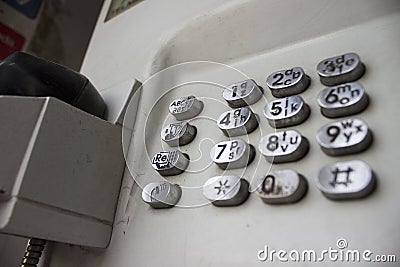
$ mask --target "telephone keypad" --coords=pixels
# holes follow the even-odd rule
[[[328,86],[332,86],[345,83],[354,81],[362,77],[365,71],[365,67],[360,58],[357,54],[353,53],[347,53],[342,55],[329,58],[322,60],[317,66],[317,71],[320,77],[321,83]]]
[[[216,206],[236,206],[241,204],[246,201],[249,195],[249,184],[246,180],[239,177],[235,175],[227,175],[223,176],[216,176],[208,179],[205,183],[203,187],[203,192],[204,196]]]
[[[189,156],[185,154],[178,150],[173,150],[171,151],[165,151],[159,152],[153,156],[151,163],[153,168],[157,171],[163,176],[168,176],[177,175],[185,171],[189,164]]]
[[[268,76],[266,81],[267,85],[270,89],[273,96],[279,98],[299,94],[306,90],[309,86],[311,81],[310,77],[305,74],[304,70],[300,67],[294,67],[294,68],[283,70],[277,71],[273,73]]]
[[[197,131],[196,127],[192,126],[188,122],[184,121],[180,122],[172,123],[168,125],[162,130],[161,135],[162,140],[172,147],[181,146],[185,145],[189,143],[195,138]]]
[[[150,205],[151,207],[159,209],[160,208],[167,208],[175,206],[181,198],[182,191],[179,185],[169,183],[164,181],[165,182],[155,182],[148,184],[143,188],[142,195],[142,200],[146,203]]]
[[[372,141],[372,135],[369,129],[367,124],[363,120],[356,118],[347,119],[326,124],[318,130],[316,137],[317,141],[321,147],[324,152],[328,155],[333,156],[338,156],[352,154],[364,151],[368,148]]]
[[[369,102],[368,97],[363,86],[357,82],[353,82],[323,89],[319,94],[317,98],[317,102],[321,108],[321,113],[325,116],[329,118],[333,118],[351,115],[356,114],[364,110],[367,106]]]
[[[254,131],[258,126],[258,119],[249,107],[244,107],[228,111],[221,114],[217,121],[218,126],[226,136],[230,137],[248,134]]]
[[[306,179],[295,171],[290,169],[286,169],[284,170],[278,170],[270,171],[268,175],[263,179],[261,184],[257,188],[255,192],[265,203],[270,204],[278,204],[293,203],[299,201],[305,194],[307,190],[308,186]]]
[[[265,156],[266,160],[271,163],[281,163],[297,161],[298,160],[305,156],[309,149],[309,141],[296,130],[288,130],[284,131],[268,134],[262,137],[259,143],[259,150],[261,154]]]
[[[353,115],[361,112],[368,106],[369,100],[364,88],[357,80],[365,73],[365,67],[356,53],[348,53],[342,55],[325,59],[318,64],[317,69],[322,84],[329,86],[320,91],[317,100],[323,116],[331,118]],[[300,66],[292,69],[277,71],[268,76],[267,83],[273,96],[279,98],[269,102],[262,110],[271,128],[279,128],[294,126],[302,123],[309,117],[310,108],[299,94],[309,87],[311,80]],[[370,167],[359,159],[350,161],[328,164],[321,169],[316,180],[317,186],[328,199],[348,199],[364,197],[373,191],[375,184],[375,177]],[[217,125],[227,137],[246,135],[254,131],[259,125],[259,118],[249,106],[258,102],[264,94],[263,90],[252,78],[226,86],[221,97],[234,109],[222,113],[217,120]],[[329,123],[321,127],[316,134],[317,141],[324,153],[331,156],[338,156],[358,153],[367,149],[372,142],[372,134],[365,122],[357,118],[351,118]],[[308,184],[305,177],[291,169],[271,170],[262,180],[254,192],[266,203],[273,204],[293,203],[302,199],[307,192]],[[310,145],[308,139],[293,129],[263,135],[257,147],[269,163],[284,163],[298,161],[308,153]],[[169,106],[169,111],[179,122],[169,124],[161,132],[161,139],[172,147],[186,145],[194,139],[198,129],[185,121],[198,115],[203,109],[203,103],[192,96],[175,99]],[[216,206],[234,206],[243,203],[249,196],[249,181],[236,175],[223,175],[209,178],[203,186],[203,195]],[[254,160],[256,153],[253,145],[241,139],[218,142],[210,151],[211,159],[221,170],[245,168]],[[181,194],[181,187],[166,182],[150,183],[143,189],[142,199],[155,208],[171,207],[179,201]],[[189,156],[178,150],[158,152],[152,159],[152,167],[164,176],[177,175],[185,171],[189,164]]]
[[[182,97],[174,100],[170,103],[169,107],[169,111],[178,121],[186,120],[190,119],[200,114],[203,109],[204,105],[202,101],[200,101],[194,96],[188,96],[186,97]]]
[[[259,101],[263,94],[262,88],[257,85],[254,80],[250,79],[232,84],[226,87],[223,91],[223,97],[227,102],[229,106],[233,108],[237,108],[246,106],[251,105]]]
[[[210,155],[214,163],[215,163],[222,169],[233,169],[242,168],[247,166],[254,160],[255,154],[255,150],[253,146],[240,139],[236,139],[234,140],[224,141],[216,144],[211,151]]]
[[[310,110],[308,106],[300,96],[295,95],[271,101],[266,105],[263,112],[269,123],[271,127],[279,128],[297,125],[305,121],[308,117],[310,113]]]
[[[372,170],[365,162],[358,160],[350,160],[352,161],[338,162],[324,166],[320,171],[316,180],[317,186],[320,190],[327,198],[335,200],[361,198],[366,196],[372,192],[376,185],[375,177]]]

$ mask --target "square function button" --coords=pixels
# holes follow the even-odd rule
[[[236,136],[248,134],[254,131],[258,126],[258,119],[254,113],[253,113],[249,107],[240,108],[224,112],[220,116],[217,120],[218,127],[222,130],[225,135],[229,137],[232,136]]]
[[[208,179],[205,183],[203,187],[203,192],[204,196],[216,206],[236,206],[241,204],[246,201],[249,195],[249,183],[244,179],[242,179],[235,175],[230,175],[226,176],[218,176]]]
[[[189,155],[185,154],[178,150],[174,150],[172,151],[165,151],[159,152],[155,154],[151,161],[152,167],[162,175],[165,176],[170,176],[177,175],[185,171],[189,163]]]
[[[354,53],[347,53],[342,55],[329,58],[322,60],[317,66],[317,71],[320,78],[321,83],[328,86],[332,86],[345,83],[350,82],[357,80],[362,77],[365,71],[365,66],[360,60],[359,56]]]
[[[340,200],[360,198],[365,197],[371,193],[374,189],[376,184],[376,180],[373,172],[369,166],[365,162],[358,160],[351,160],[353,161],[338,162],[324,166],[320,171],[316,180],[317,186],[326,197],[333,200]]]
[[[300,67],[294,67],[294,68],[283,70],[277,71],[273,73],[268,76],[266,81],[267,85],[270,89],[273,96],[278,98],[293,95],[299,94],[304,91],[309,87],[311,81],[310,77],[305,74],[304,70]]]
[[[369,100],[367,95],[363,87],[359,82],[348,83],[339,85],[334,87],[329,87],[322,90],[319,94],[317,98],[318,103],[321,108],[321,113],[325,116],[329,118],[333,118],[357,114],[362,111],[368,106]]]
[[[251,145],[240,139],[235,139],[237,140],[224,141],[216,144],[211,151],[210,155],[213,161],[222,169],[233,169],[242,168],[247,166],[254,160],[255,156],[255,148]]]
[[[279,128],[297,125],[302,123],[309,117],[310,111],[309,107],[303,100],[300,96],[290,96],[284,98],[271,101],[264,107],[264,115],[267,119],[270,126],[275,128]]]
[[[308,188],[308,183],[304,177],[293,170],[288,169],[284,170],[278,170],[272,171],[263,179],[261,184],[257,188],[255,192],[265,203],[270,204],[282,204],[293,203],[298,201],[302,199],[306,193]]]
[[[333,122],[326,124],[318,130],[316,137],[317,141],[321,147],[321,148],[327,155],[334,156],[338,156],[352,154],[361,152],[365,150],[369,147],[372,142],[372,135],[367,124],[363,120],[355,118]]]
[[[307,153],[309,149],[309,141],[296,130],[286,130],[288,131],[283,131],[269,134],[262,137],[259,143],[259,150],[265,157],[268,162],[273,163],[280,163],[291,162],[296,161],[304,157]]]
[[[154,208],[169,208],[175,206],[181,198],[182,191],[179,185],[173,184],[166,182],[155,182],[148,184],[143,188],[142,195],[142,200],[149,205]]]
[[[263,89],[257,85],[255,81],[250,79],[235,83],[228,86],[223,91],[223,97],[227,102],[229,106],[233,108],[237,108],[246,106],[251,105],[257,102],[262,97],[263,93]]]

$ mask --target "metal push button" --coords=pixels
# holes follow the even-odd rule
[[[226,176],[218,176],[208,179],[205,183],[203,187],[203,192],[204,196],[216,206],[234,206],[242,204],[248,198],[249,194],[249,183],[244,179],[242,179],[235,175],[230,175]]]
[[[249,79],[236,83],[232,84],[228,86],[223,91],[223,97],[228,103],[229,107],[235,108],[247,106],[255,103],[262,97],[263,93],[262,88],[257,85],[253,79]]]
[[[289,162],[296,161],[300,159],[305,156],[309,149],[309,141],[296,130],[286,130],[288,131],[283,131],[269,134],[262,137],[259,143],[259,150],[265,157],[268,162],[279,163]]]
[[[200,114],[203,109],[204,105],[202,101],[197,100],[195,96],[188,96],[186,97],[182,97],[174,100],[170,103],[169,108],[169,112],[178,120],[187,120],[192,118]]]
[[[196,127],[195,127],[191,125],[187,122],[178,122],[176,123],[172,123],[167,126],[162,130],[161,135],[162,140],[172,147],[181,146],[185,145],[189,143],[195,138],[197,131]]]
[[[365,150],[369,147],[372,142],[372,135],[367,125],[363,120],[355,118],[347,119],[327,124],[320,128],[317,133],[316,138],[323,151],[328,155],[333,156],[337,156],[357,153]]]
[[[372,170],[365,162],[358,160],[351,160],[353,161],[339,162],[326,165],[319,172],[316,182],[317,186],[326,197],[330,199],[336,200],[360,198],[364,197],[370,194],[373,190],[375,188],[376,180]]]
[[[273,96],[278,98],[293,95],[299,94],[304,91],[309,87],[311,81],[310,77],[305,74],[304,70],[300,67],[295,67],[290,69],[277,71],[273,73],[268,76],[266,81],[267,85],[270,89]]]
[[[310,113],[310,109],[300,96],[290,96],[282,99],[278,99],[270,102],[264,107],[264,114],[267,119],[270,126],[275,128],[279,128],[297,125],[305,121],[308,117]]]
[[[351,115],[356,114],[364,110],[367,106],[369,102],[368,97],[363,87],[360,83],[356,82],[351,83],[343,84],[333,87],[329,87],[322,90],[319,94],[317,100],[318,103],[321,108],[321,113],[327,117],[332,118]]]
[[[148,184],[143,188],[142,195],[142,200],[149,205],[154,208],[167,208],[175,206],[181,198],[182,191],[179,185],[173,184],[166,182],[155,182]]]
[[[255,154],[255,150],[253,146],[240,139],[235,139],[237,140],[224,141],[216,144],[211,151],[210,155],[213,161],[222,169],[233,169],[242,168],[247,166],[254,160]]]
[[[227,111],[221,114],[217,121],[218,126],[223,132],[227,136],[233,136],[244,135],[250,133],[255,130],[258,126],[258,121],[256,115],[251,111],[249,107],[244,107],[236,109],[229,111]]]
[[[263,180],[255,192],[265,203],[272,204],[278,204],[293,203],[299,201],[306,194],[308,187],[307,181],[303,176],[292,170],[288,169],[286,170],[279,170],[271,171]]]
[[[317,66],[317,71],[320,77],[321,83],[328,86],[332,86],[345,83],[354,81],[360,78],[364,74],[365,70],[365,66],[360,60],[359,56],[354,53],[349,53],[329,58],[322,60]]]
[[[174,150],[172,151],[163,151],[158,153],[154,155],[151,162],[154,169],[164,176],[168,176],[177,175],[183,172],[187,167],[189,163],[189,156],[185,154],[178,150]]]

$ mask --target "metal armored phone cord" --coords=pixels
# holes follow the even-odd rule
[[[29,241],[23,258],[20,267],[37,267],[37,265],[44,249],[46,242],[46,240],[35,238],[31,238]]]

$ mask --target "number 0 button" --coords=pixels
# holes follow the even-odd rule
[[[255,130],[258,126],[258,121],[256,115],[251,111],[249,107],[240,108],[222,113],[217,121],[219,127],[227,137],[232,136],[244,135],[250,133]]]
[[[265,136],[260,140],[259,147],[260,152],[265,156],[267,161],[272,163],[280,163],[296,161],[300,159],[305,156],[309,149],[309,141],[296,130],[288,130],[286,131],[278,132],[269,134]]]
[[[321,113],[325,116],[331,118],[352,115],[360,112],[366,108],[369,102],[368,97],[363,87],[360,83],[356,82],[351,83],[343,84],[333,87],[326,88],[321,91],[318,96],[317,101],[321,109]]]
[[[211,157],[214,162],[222,169],[234,169],[246,167],[248,165],[254,160],[255,154],[255,150],[253,146],[240,139],[235,140],[225,141],[216,144],[211,151]]]
[[[278,128],[286,127],[300,124],[306,120],[310,114],[310,110],[307,104],[303,100],[300,96],[291,96],[276,100],[271,101],[265,106],[264,110],[264,114],[268,121],[271,127]]]
[[[272,171],[265,177],[260,185],[255,192],[265,203],[272,204],[278,204],[293,203],[298,201],[304,196],[307,191],[308,185],[306,180],[303,176],[292,170],[288,169],[286,170],[278,170]]]
[[[322,60],[317,66],[317,71],[320,77],[321,83],[328,86],[332,86],[345,83],[354,81],[360,78],[364,74],[365,70],[365,66],[360,60],[359,56],[354,53],[349,53],[329,58]]]
[[[370,145],[372,141],[372,135],[367,125],[362,119],[353,118],[327,124],[322,127],[318,130],[316,138],[323,151],[328,155],[333,156],[337,156],[357,153],[366,150]]]
[[[299,94],[308,88],[310,84],[311,79],[305,74],[304,70],[300,67],[293,67],[295,68],[284,70],[278,71],[273,73],[267,77],[267,85],[270,89],[273,96],[278,97],[282,97]]]
[[[262,88],[257,85],[253,80],[250,79],[243,81],[229,85],[226,89],[223,90],[223,97],[228,103],[230,107],[235,108],[247,106],[255,103],[262,97],[263,93]]]

